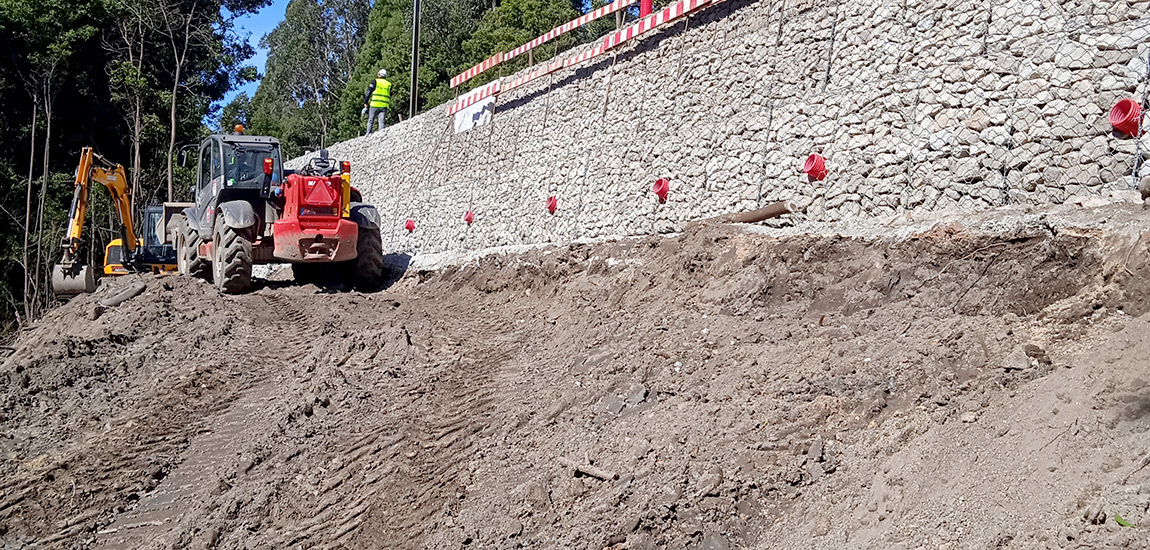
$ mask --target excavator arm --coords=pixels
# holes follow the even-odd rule
[[[81,152],[80,161],[76,172],[74,192],[66,233],[62,240],[63,256],[61,263],[54,267],[52,283],[53,291],[59,299],[95,290],[95,278],[89,267],[82,264],[78,254],[89,201],[90,188],[93,181],[102,185],[109,191],[113,206],[119,218],[122,241],[126,252],[123,264],[128,266],[138,247],[138,241],[134,230],[131,208],[131,194],[124,169],[121,165],[112,163],[94,152],[91,147],[84,147]]]

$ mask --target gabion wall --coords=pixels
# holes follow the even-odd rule
[[[670,231],[686,221],[791,199],[810,204],[807,217],[828,220],[947,208],[983,208],[1009,204],[1063,203],[1072,197],[1117,195],[1136,189],[1150,140],[1114,131],[1106,115],[1122,97],[1145,105],[1150,51],[1150,0],[986,0],[839,0],[727,0],[592,63],[566,70],[499,96],[493,124],[455,135],[445,105],[376,134],[329,147],[332,156],[353,162],[353,182],[383,213],[385,249],[413,253]],[[827,177],[813,182],[801,169],[812,152],[826,157]],[[668,202],[659,205],[650,187],[658,177],[671,180]],[[555,215],[545,209],[550,195],[559,201]],[[475,212],[472,226],[462,220],[468,210]],[[403,229],[407,219],[415,220],[415,232]]]

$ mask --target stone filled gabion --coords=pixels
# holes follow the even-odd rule
[[[618,54],[552,74],[499,97],[493,124],[455,135],[444,105],[372,135],[329,146],[332,156],[353,162],[352,182],[380,209],[386,250],[413,253],[673,231],[685,221],[787,200],[809,204],[807,217],[829,220],[948,208],[983,208],[1006,204],[1059,203],[1082,195],[1113,196],[1134,190],[1150,140],[1114,132],[1105,115],[1119,99],[1145,97],[1150,46],[1150,0],[1007,0],[988,3],[957,0],[727,1],[621,48]],[[830,176],[811,183],[802,172],[802,163],[812,151],[825,156]],[[661,206],[650,189],[660,176],[671,179],[670,199]],[[544,201],[557,195],[562,209],[549,216]],[[410,234],[402,228],[406,219],[417,219],[419,229]],[[477,215],[470,227],[461,218],[470,209]],[[294,168],[306,162],[306,156],[287,163]]]

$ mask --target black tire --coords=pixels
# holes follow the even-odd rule
[[[223,222],[223,215],[217,217],[213,243],[213,254],[212,271],[216,286],[222,293],[235,294],[247,292],[251,287],[253,259],[252,250],[252,228],[237,229],[226,226]]]
[[[189,276],[187,252],[187,230],[188,230],[186,218],[179,216],[175,226],[173,248],[175,249],[177,258],[177,273],[182,276]]]
[[[355,268],[351,280],[354,287],[362,291],[378,289],[383,283],[383,250],[382,239],[378,228],[359,226],[357,238],[357,258],[350,262]]]
[[[177,263],[178,271],[181,275],[207,279],[210,275],[210,265],[206,258],[201,257],[198,250],[201,240],[197,232],[188,225],[185,218],[178,222],[175,236],[176,242],[174,247],[177,253]]]

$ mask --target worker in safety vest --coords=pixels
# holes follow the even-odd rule
[[[377,72],[377,77],[368,87],[364,102],[364,109],[368,114],[366,132],[369,136],[372,132],[372,123],[378,116],[377,129],[382,130],[385,126],[385,120],[390,101],[390,92],[392,84],[386,79],[387,71],[382,69]]]

